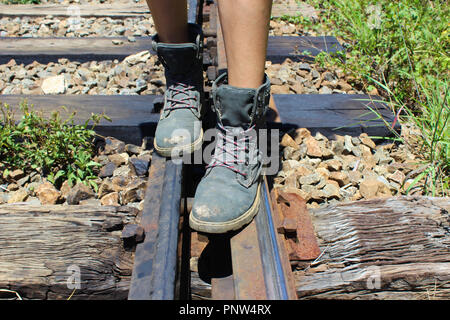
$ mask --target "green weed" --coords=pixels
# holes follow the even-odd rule
[[[330,55],[322,53],[315,60],[323,67],[340,67],[353,81],[353,85],[359,90],[370,91],[375,88],[388,102],[396,116],[396,121],[413,123],[421,132],[418,142],[412,146],[428,166],[419,176],[424,182],[424,193],[429,194],[448,194],[449,180],[449,149],[450,139],[448,125],[450,115],[448,86],[450,75],[449,6],[448,1],[408,0],[391,1],[385,0],[376,1],[362,0],[308,0],[320,13],[320,22],[313,28],[320,28],[325,33],[335,35],[346,47],[346,53]],[[301,18],[299,22],[306,24]],[[293,17],[290,21],[296,21]]]
[[[57,186],[67,179],[70,185],[79,181],[97,188],[93,179],[97,178],[94,170],[101,165],[91,160],[95,152],[93,141],[95,137],[94,127],[104,118],[111,121],[105,114],[92,114],[82,125],[74,124],[75,111],[65,120],[61,119],[59,111],[53,111],[49,119],[44,118],[41,112],[36,111],[24,101],[19,106],[20,111],[23,115],[17,124],[13,109],[8,104],[0,105],[1,118],[0,129],[0,172],[4,171],[0,180],[8,175],[9,170],[20,169],[26,172],[37,171],[48,180]],[[90,127],[89,121],[95,123]],[[68,108],[62,107],[66,112]]]

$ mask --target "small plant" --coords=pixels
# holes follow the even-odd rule
[[[26,101],[20,104],[19,108],[23,115],[20,121],[16,123],[13,110],[8,104],[0,105],[0,109],[2,117],[0,127],[0,169],[3,173],[0,180],[8,175],[9,170],[21,169],[25,172],[37,171],[56,186],[60,186],[64,180],[68,180],[70,186],[79,181],[98,189],[93,179],[97,178],[94,172],[100,164],[91,160],[96,150],[93,143],[96,134],[94,128],[102,118],[111,121],[105,114],[93,114],[81,125],[74,124],[74,111],[66,120],[62,120],[58,111],[53,111],[49,119],[43,117],[42,112],[38,112],[29,107]],[[95,124],[89,129],[90,120]],[[66,112],[68,108],[62,107]]]

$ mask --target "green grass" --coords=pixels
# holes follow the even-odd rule
[[[449,187],[449,171],[450,135],[448,127],[450,114],[449,105],[450,94],[448,89],[449,77],[450,48],[449,33],[449,1],[401,0],[397,1],[385,0],[374,1],[364,0],[308,0],[319,12],[320,22],[316,25],[304,18],[292,17],[282,17],[285,20],[334,35],[345,43],[346,52],[332,56],[320,53],[316,61],[324,66],[338,66],[355,79],[353,85],[359,89],[370,91],[374,88],[387,100],[400,121],[413,123],[421,132],[419,141],[413,145],[407,141],[403,141],[422,156],[422,161],[428,165],[424,171],[419,174],[425,194],[434,195],[448,195]]]
[[[16,122],[13,109],[8,104],[0,105],[0,169],[1,175],[0,180],[7,177],[9,170],[22,169],[26,174],[35,170],[58,188],[66,179],[72,185],[77,182],[82,182],[95,188],[98,188],[93,180],[97,178],[94,171],[100,164],[92,161],[95,151],[93,141],[95,134],[94,128],[102,118],[110,120],[105,114],[98,115],[93,114],[81,125],[74,124],[75,111],[65,120],[61,119],[59,112],[55,110],[48,119],[43,116],[41,112],[37,112],[24,101],[19,107],[22,116],[20,121]],[[93,126],[88,125],[90,121],[94,122]]]

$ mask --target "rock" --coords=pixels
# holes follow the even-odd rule
[[[61,94],[65,93],[66,89],[66,83],[64,75],[59,75],[57,76],[49,77],[44,80],[41,86],[42,91],[46,94]]]
[[[323,141],[327,142],[328,140],[328,138],[319,132],[317,132],[315,136],[314,136],[317,141]]]
[[[391,181],[393,181],[399,184],[399,185],[403,185],[403,183],[405,180],[405,174],[398,170],[395,171],[395,172],[387,176],[387,179]]]
[[[117,192],[121,190],[120,189],[118,190],[115,189],[112,182],[110,178],[105,178],[107,179],[103,179],[103,180],[100,184],[97,192],[98,198],[102,198],[106,195],[113,192]]]
[[[320,168],[315,169],[315,173],[316,173],[323,177],[327,179],[329,177],[330,173],[327,169],[323,167],[318,167]]]
[[[328,159],[332,158],[335,154],[334,153],[331,149],[321,145],[320,148],[321,148],[322,156],[323,159]]]
[[[360,139],[357,137],[352,137],[351,140],[353,145],[355,146],[359,146],[361,143]]]
[[[129,157],[128,153],[124,152],[124,153],[117,154],[119,153],[113,154],[108,156],[108,159],[118,167],[122,165],[127,163],[129,159]]]
[[[288,160],[286,159],[290,159],[298,161],[300,157],[300,153],[298,152],[294,155],[295,152],[298,151],[293,148],[289,146],[285,146],[283,149],[283,159]]]
[[[361,142],[362,143],[372,149],[375,149],[376,147],[375,142],[374,144],[373,140],[368,137],[367,133],[361,133],[359,137],[359,138]]]
[[[132,164],[130,163],[131,164],[121,166],[115,169],[113,173],[114,178],[115,177],[117,176],[132,177],[136,175],[136,172]]]
[[[350,187],[343,189],[345,188],[341,188],[340,191],[340,196],[346,200],[350,200],[355,194],[357,192],[359,192],[357,188],[358,187],[351,186]]]
[[[312,79],[318,79],[320,77],[320,73],[315,69],[314,68],[311,72]]]
[[[296,168],[302,164],[299,161],[291,159],[288,160],[282,162],[282,172],[287,172],[291,170]]]
[[[371,199],[376,197],[380,183],[378,180],[372,179],[364,179],[366,180],[362,181],[359,187],[359,190],[364,198],[365,199]]]
[[[26,189],[22,188],[18,190],[13,192],[12,195],[11,193],[7,202],[10,203],[22,202],[26,200],[29,195]]]
[[[313,185],[319,183],[320,179],[321,179],[321,175],[317,173],[313,173],[305,176],[301,176],[299,179],[300,184],[303,185]]]
[[[402,149],[391,152],[390,151],[390,155],[395,161],[399,162],[403,162],[407,160],[408,158],[410,159],[414,159],[414,157],[410,157],[412,156],[407,154],[407,150],[403,149]]]
[[[271,88],[271,93],[274,94],[288,94],[290,93],[289,86],[287,85],[272,85]]]
[[[371,179],[365,179],[361,182],[359,190],[361,194],[364,199],[371,199],[377,197],[387,196],[391,196],[391,194],[388,186],[387,186],[382,182],[377,179],[369,178]]]
[[[318,166],[322,161],[322,159],[318,158],[305,158],[304,160],[308,162],[306,163],[314,167],[318,167]]]
[[[133,55],[131,55],[129,56],[124,59],[123,62],[128,64],[131,66],[141,62],[145,62],[149,59],[151,55],[149,51],[147,50],[146,50]]]
[[[340,198],[340,191],[339,186],[334,185],[336,184],[328,183],[330,184],[326,184],[324,188],[322,189],[324,194],[327,199],[333,198],[336,199]],[[333,181],[332,179],[331,181]]]
[[[52,205],[56,204],[59,200],[61,196],[61,192],[57,190],[54,186],[54,185],[49,182],[45,182],[41,184],[40,184],[36,190],[35,189],[35,193],[39,199],[40,203],[44,205],[48,204]]]
[[[131,202],[133,202],[140,201],[144,199],[146,185],[146,181],[144,180],[135,180],[129,184],[121,193],[121,202],[125,205]]]
[[[331,141],[331,148],[334,153],[340,155],[343,153],[344,149],[344,145],[343,141],[333,141],[335,140]]]
[[[295,172],[295,171],[292,170],[287,173],[287,177],[283,180],[284,184],[285,187],[298,188],[298,181],[297,176]]]
[[[299,148],[298,144],[296,143],[292,137],[288,134],[284,134],[283,136],[280,144],[284,147],[288,147],[288,146],[296,150],[300,149]]]
[[[294,139],[297,144],[301,144],[305,138],[311,137],[311,133],[308,129],[304,128],[300,128],[295,130],[295,139]]]
[[[359,160],[359,159],[352,155],[341,155],[340,158],[342,162],[342,169],[345,170],[353,169]]]
[[[326,197],[324,191],[322,190],[313,189],[310,193],[310,200],[315,200],[319,202],[323,202]]]
[[[379,148],[374,155],[374,157],[376,161],[377,164],[382,165],[388,164],[392,162],[393,159],[392,159],[386,151],[381,148]]]
[[[301,63],[298,65],[298,69],[300,70],[304,70],[309,72],[311,71],[311,67],[310,64],[306,63]]]
[[[335,159],[329,159],[324,162],[326,165],[328,170],[331,171],[337,171],[341,170],[342,166],[341,162]]]
[[[101,178],[109,177],[113,176],[113,174],[117,167],[115,163],[111,162],[108,163],[102,167],[98,176]]]
[[[85,200],[94,197],[95,195],[91,188],[87,186],[83,183],[81,182],[77,182],[75,186],[71,189],[67,195],[66,200],[69,205],[78,205],[81,200]]]
[[[130,182],[130,178],[125,176],[117,176],[113,177],[110,183],[111,183],[111,187],[113,191],[119,192],[125,189],[126,187]]]
[[[17,184],[20,186],[24,186],[25,184],[26,183],[30,181],[30,175],[28,175],[22,178],[17,180]]]
[[[320,157],[322,156],[322,152],[320,147],[317,141],[312,136],[305,138],[304,142],[307,148],[307,155],[313,157]]]
[[[276,77],[272,79],[270,79],[270,82],[271,86],[279,86],[283,85],[283,81],[280,80],[282,79],[280,79]]]
[[[24,171],[20,169],[17,169],[10,172],[9,173],[8,178],[13,180],[17,180],[23,178],[25,175]]]
[[[309,175],[313,173],[314,168],[307,166],[303,164],[299,164],[299,165],[295,170],[296,175],[300,177]]]
[[[110,155],[116,153],[123,153],[125,150],[125,144],[124,142],[119,140],[112,137],[108,137],[106,138],[105,139],[105,144],[103,153],[106,155]]]
[[[142,152],[142,148],[133,144],[126,144],[125,146],[125,150],[128,154],[132,155],[133,154],[138,155]]]
[[[314,186],[318,189],[321,189],[326,185],[327,181],[327,177],[324,176],[319,174],[320,175],[320,179],[319,183],[318,183]]]
[[[70,192],[71,188],[69,184],[68,180],[67,180],[63,182],[60,188],[60,191],[61,197],[66,198],[68,193]]]
[[[348,153],[352,153],[353,146],[351,138],[352,138],[351,136],[347,135],[345,135],[344,138],[344,151],[346,151]]]
[[[304,87],[302,83],[297,82],[292,85],[290,85],[290,89],[296,94],[303,94],[304,92]]]
[[[77,68],[77,73],[80,77],[83,82],[86,82],[94,78],[94,73],[90,70],[88,68],[84,68],[82,67],[78,69]]]
[[[367,93],[370,95],[375,96],[379,95],[379,93],[377,89],[378,88],[373,88],[372,90]]]
[[[28,192],[31,196],[35,196],[35,191],[42,183],[42,181],[38,181],[40,182],[31,182],[27,184],[26,188]]]
[[[374,168],[376,166],[377,162],[377,161],[373,155],[372,154],[369,147],[365,146],[366,145],[361,145],[360,148],[362,151],[362,163],[363,163],[365,168],[370,169]]]
[[[327,71],[325,72],[324,72],[322,76],[324,80],[331,82],[337,79],[335,77],[332,72]]]
[[[105,165],[110,162],[107,155],[97,155],[99,156],[95,156],[93,160],[96,162],[100,163],[101,165]]]
[[[331,89],[327,86],[323,86],[319,89],[319,93],[322,94],[331,94],[333,93],[332,89]]]
[[[149,161],[141,158],[130,158],[130,160],[129,160],[135,171],[137,176],[144,176],[148,173],[149,165]]]
[[[353,184],[351,185],[357,186],[360,182],[362,178],[362,176],[361,172],[357,171],[349,171],[348,174],[349,181]]]
[[[377,166],[373,169],[378,175],[383,176],[388,174],[388,171],[386,166],[382,165],[378,166]]]
[[[345,81],[346,80],[340,79],[342,80],[339,80],[337,84],[340,89],[346,92],[350,91],[351,89],[352,91],[352,86]]]
[[[119,206],[119,193],[117,192],[112,192],[105,195],[100,199],[101,205]]]
[[[288,24],[281,27],[281,29],[282,33],[285,34],[290,34],[288,35],[295,33],[296,31],[296,30],[295,26],[291,24]]]
[[[347,173],[346,173],[342,171],[338,171],[334,172],[330,172],[330,174],[329,178],[332,180],[336,181],[341,187],[348,184],[350,181]]]
[[[16,183],[10,183],[7,188],[8,191],[14,191],[19,190],[20,186]]]
[[[136,224],[128,224],[126,225],[125,225],[122,231],[121,238],[123,239],[125,247],[129,247],[137,243],[139,243],[143,241],[145,237],[145,233],[144,228]]]

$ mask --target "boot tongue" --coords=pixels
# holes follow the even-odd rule
[[[248,128],[251,124],[251,116],[253,111],[256,89],[239,88],[226,85],[222,85],[217,88],[216,95],[217,104],[215,106],[218,112],[218,119],[224,127],[237,127]]]

